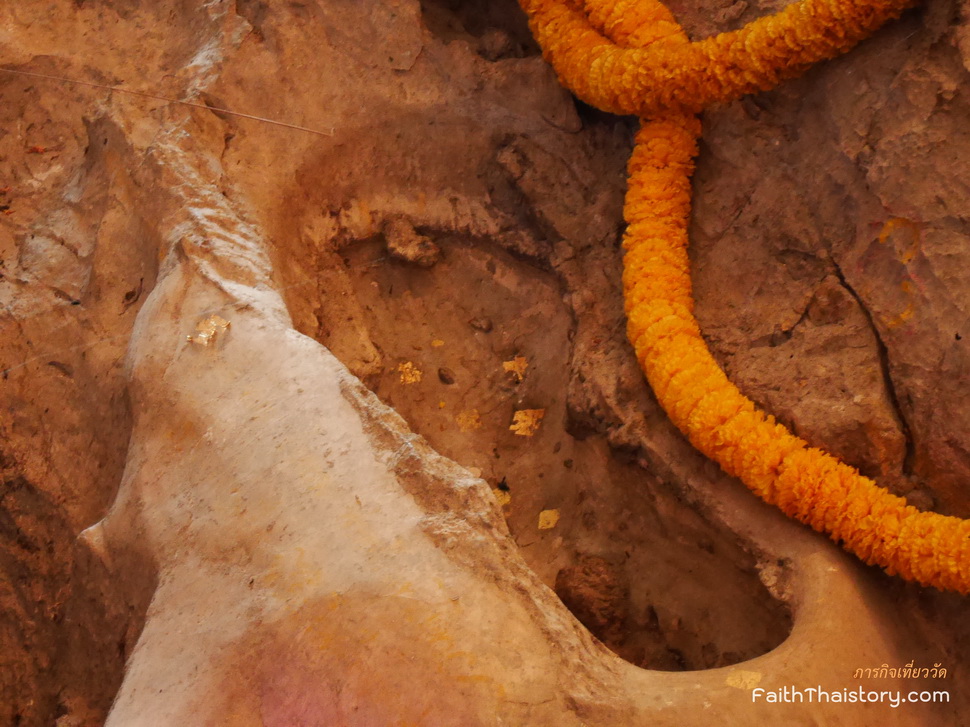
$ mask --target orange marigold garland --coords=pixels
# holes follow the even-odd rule
[[[632,8],[649,23],[654,12],[661,33],[677,25],[670,16],[655,10],[656,0],[645,0],[647,12],[635,8],[636,2],[583,2],[579,0],[520,0],[545,56],[554,67],[563,83],[586,102],[608,112],[649,116],[677,108],[697,112],[714,102],[725,102],[751,92],[770,89],[783,79],[794,77],[814,63],[840,54],[912,4],[914,0],[802,0],[733,32],[725,33],[698,42],[669,44],[661,41],[626,48],[602,34],[609,26],[596,27],[590,19],[604,8]]]
[[[654,116],[642,123],[629,164],[623,284],[629,336],[639,361],[662,406],[694,446],[786,514],[828,535],[865,561],[922,584],[966,594],[970,591],[970,521],[920,511],[832,456],[809,445],[762,412],[731,383],[707,350],[694,314],[686,243],[691,201],[690,180],[701,124],[693,113],[712,101],[723,101],[770,86],[805,69],[810,63],[842,52],[907,6],[910,1],[803,0],[774,16],[761,19],[737,31],[692,44],[664,6],[656,0],[521,0],[537,38],[562,79],[578,96],[606,110]]]

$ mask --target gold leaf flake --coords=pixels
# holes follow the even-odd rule
[[[219,334],[225,332],[230,326],[230,322],[215,313],[204,318],[197,323],[196,329],[196,333],[186,337],[188,341],[201,346],[208,346],[213,343]]]
[[[519,383],[524,379],[525,372],[529,364],[526,358],[522,356],[516,356],[516,357],[508,361],[503,362],[502,366],[505,371],[512,374]]]
[[[422,373],[412,362],[408,361],[398,365],[398,370],[400,373],[400,380],[402,384],[410,384],[420,382],[422,377]]]
[[[730,673],[727,677],[725,683],[729,686],[744,690],[751,690],[759,684],[763,675],[759,672],[744,670],[737,670]]]
[[[513,424],[508,428],[518,436],[533,436],[538,429],[541,421],[544,415],[544,409],[527,409],[525,410],[519,410],[514,413]]]
[[[511,501],[511,494],[498,488],[493,488],[492,491],[494,495],[500,506],[504,507],[510,505]]]
[[[560,511],[557,509],[552,509],[548,510],[544,510],[539,513],[538,524],[538,529],[543,530],[553,529],[557,524],[560,518]]]
[[[435,339],[431,341],[431,346],[437,348],[437,347],[441,347],[445,345],[444,341],[439,339]]]
[[[465,432],[481,428],[482,424],[479,413],[476,409],[461,411],[456,417],[456,421],[461,431]]]

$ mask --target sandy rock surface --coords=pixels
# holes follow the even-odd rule
[[[864,565],[762,503],[692,450],[666,419],[643,380],[624,335],[619,283],[622,191],[634,124],[574,103],[544,63],[513,0],[328,0],[316,2],[57,0],[0,5],[0,68],[0,128],[0,724],[25,725],[595,725],[952,725],[970,711],[968,600],[902,583]],[[691,236],[698,315],[713,352],[742,390],[811,442],[829,449],[920,507],[970,517],[970,5],[935,1],[912,11],[852,52],[775,91],[706,112]],[[947,691],[948,705],[751,704],[752,687]],[[694,38],[740,25],[775,5],[680,2],[671,6]],[[947,679],[854,679],[856,668],[943,665]],[[48,78],[87,81],[282,121],[288,126]]]

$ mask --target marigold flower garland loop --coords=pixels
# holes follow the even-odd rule
[[[643,0],[646,10],[638,8],[639,1],[519,0],[547,60],[554,66],[562,82],[584,101],[604,111],[645,117],[675,109],[697,112],[715,102],[727,102],[745,94],[774,87],[781,80],[798,75],[814,63],[841,54],[916,0],[800,0],[774,15],[763,17],[741,29],[692,43],[650,42],[627,46],[604,36],[613,29],[609,25],[595,26],[596,14],[617,16],[628,10],[663,33],[679,27],[670,15],[656,10],[657,0]]]
[[[653,117],[642,122],[629,163],[623,283],[629,340],[662,407],[696,447],[766,501],[836,541],[865,561],[909,580],[965,594],[970,593],[970,521],[920,511],[830,455],[807,444],[760,410],[727,379],[707,348],[694,315],[687,247],[693,169],[701,127],[695,113],[713,101],[726,101],[755,90],[764,90],[822,60],[844,51],[912,3],[908,0],[803,0],[772,16],[762,18],[737,31],[692,43],[659,0],[520,0],[536,36],[563,83],[584,100],[605,110]]]

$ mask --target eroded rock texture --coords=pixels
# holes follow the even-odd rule
[[[956,724],[968,710],[966,600],[905,585],[859,563],[761,503],[692,450],[660,412],[625,341],[619,288],[621,208],[633,123],[576,105],[541,59],[513,0],[321,0],[314,2],[61,0],[0,6],[0,66],[0,115],[0,368],[0,725],[76,725],[695,724],[890,725]],[[919,506],[970,517],[970,368],[968,7],[936,1],[910,13],[849,54],[776,91],[706,113],[692,233],[698,314],[715,354],[745,392],[807,439],[836,453]],[[751,687],[854,689],[948,689],[947,705],[751,704]],[[677,3],[672,7],[695,37],[742,24],[775,5]],[[853,679],[856,669],[914,662],[948,668],[946,680]],[[284,121],[289,127],[53,79],[84,80]]]

